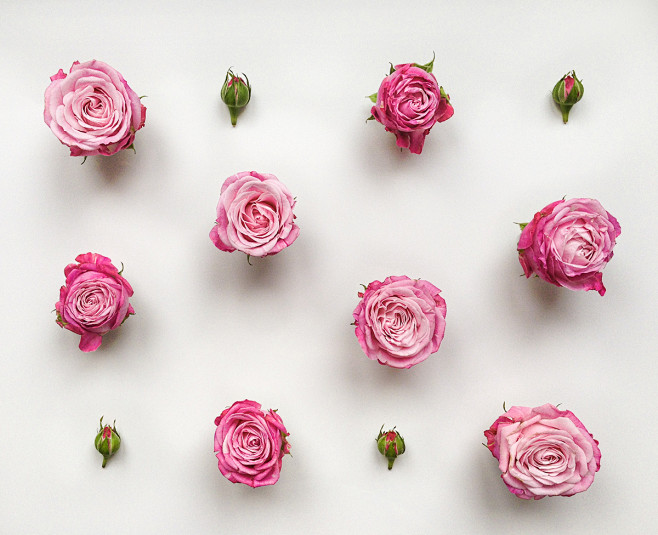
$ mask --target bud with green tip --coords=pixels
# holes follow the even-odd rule
[[[377,440],[377,446],[380,453],[388,459],[388,470],[391,470],[394,462],[397,457],[405,452],[405,443],[403,438],[394,428],[386,432],[382,432],[383,428],[382,424]]]
[[[103,456],[103,460],[102,467],[105,467],[108,459],[118,451],[120,447],[121,439],[116,429],[114,421],[112,428],[109,425],[103,426],[103,417],[100,418],[100,428],[95,440],[95,447]]]
[[[225,81],[221,90],[221,97],[223,102],[228,106],[232,125],[235,126],[237,122],[237,117],[240,110],[247,105],[250,100],[251,94],[251,87],[247,77],[243,72],[242,77],[236,76],[230,68],[227,72]]]
[[[560,108],[562,113],[563,121],[566,125],[568,118],[571,107],[582,98],[584,92],[584,88],[581,81],[577,78],[574,69],[564,76],[555,86],[552,92],[553,99]]]

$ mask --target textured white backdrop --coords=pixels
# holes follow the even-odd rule
[[[656,266],[658,5],[655,1],[547,2],[308,2],[2,1],[0,23],[1,333],[0,406],[0,532],[10,534],[168,533],[275,534],[375,533],[540,534],[648,533],[655,527],[657,463]],[[601,443],[602,467],[589,491],[571,498],[524,502],[511,495],[500,479],[496,461],[482,445],[484,431],[502,411],[503,400],[509,405],[558,404],[573,411]],[[146,126],[136,135],[136,150],[107,158],[74,159],[43,123],[43,92],[56,70],[93,58],[108,62],[122,73],[148,108]],[[524,278],[516,257],[517,221],[527,221],[546,204],[562,197],[596,197],[620,222],[623,231],[603,278],[608,294],[576,293]],[[393,274],[424,278],[441,288],[448,307],[446,336],[439,352],[412,370],[396,372],[364,357],[350,325],[360,285]],[[242,169],[275,173],[296,196],[300,239],[282,254],[247,264],[245,255],[219,252],[208,237],[222,180]],[[66,264],[90,250],[124,263],[124,274],[134,287],[134,315],[92,355],[77,351],[78,337],[57,327],[53,311]],[[254,489],[228,483],[219,473],[213,453],[213,420],[228,404],[246,397],[278,410],[289,430],[293,456],[285,458],[280,481],[274,487]],[[367,119],[370,103],[364,97],[376,91],[391,62],[427,62],[436,51],[435,76],[451,96],[455,117],[433,129],[420,156],[396,149],[394,136]],[[228,66],[250,76],[254,97],[234,129],[218,94]],[[549,96],[554,83],[572,67],[583,80],[586,92],[565,127]],[[104,471],[93,443],[99,416],[116,421],[125,442]],[[381,424],[397,425],[409,448],[389,473],[373,442]]]

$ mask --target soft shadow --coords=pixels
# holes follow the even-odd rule
[[[111,182],[121,179],[124,175],[134,169],[135,165],[136,152],[130,149],[125,149],[111,156],[104,156],[100,155],[88,157],[83,165],[93,165],[96,170],[106,181]]]

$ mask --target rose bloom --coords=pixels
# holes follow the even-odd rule
[[[67,283],[60,288],[60,298],[55,306],[57,314],[56,322],[61,326],[81,336],[79,349],[85,352],[95,351],[101,344],[103,335],[117,328],[131,315],[135,313],[128,300],[133,294],[133,289],[107,257],[94,253],[87,253],[76,256],[76,264],[69,264],[64,271]]]
[[[419,279],[413,280],[406,276],[389,276],[383,282],[374,281],[369,284],[363,293],[358,294],[362,298],[353,313],[356,337],[367,357],[394,368],[409,368],[423,361],[431,354],[437,351],[444,336],[446,321],[446,303],[439,294],[440,290],[430,283]]]
[[[276,254],[293,243],[299,235],[299,228],[294,222],[293,209],[296,203],[286,186],[271,174],[263,174],[252,171],[238,173],[226,179],[222,187],[218,204],[216,224],[210,231],[210,238],[218,249],[230,252],[238,250],[252,256],[261,257]]]
[[[398,147],[407,148],[413,153],[421,154],[425,138],[435,123],[445,121],[452,117],[454,110],[449,102],[449,98],[439,86],[434,75],[412,64],[402,64],[395,66],[395,71],[383,80],[378,91],[376,105],[372,107],[371,114],[377,121],[384,125],[386,130],[395,133]]]
[[[84,63],[74,62],[68,75],[61,69],[51,79],[51,84],[46,88],[44,118],[45,122],[61,142],[69,147],[71,156],[111,155],[121,150],[132,146],[136,131],[144,126],[146,110],[136,93],[131,89],[120,73],[110,66],[100,61],[92,60]]]
[[[603,285],[601,271],[612,257],[616,239],[621,233],[620,225],[614,217],[603,208],[599,202],[593,199],[578,198],[553,202],[536,214],[531,222],[523,228],[518,244],[519,260],[527,277],[535,274],[549,283],[575,290],[597,290],[602,297],[606,290]]]
[[[220,472],[230,481],[256,487],[275,484],[279,480],[283,456],[290,452],[290,445],[287,440],[288,433],[279,415],[273,410],[263,411],[260,404],[249,400],[236,402],[215,419],[216,430],[214,440],[214,448]]]
[[[598,443],[571,411],[562,411],[550,404],[534,408],[514,406],[496,420],[488,431],[484,432],[487,442],[487,446],[499,463],[502,478],[511,492],[520,498],[537,500],[547,496],[570,496],[589,489],[600,466],[601,454]]]

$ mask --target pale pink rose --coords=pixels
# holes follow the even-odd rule
[[[438,84],[434,75],[412,64],[403,64],[395,66],[394,72],[384,78],[378,91],[376,104],[371,108],[371,114],[376,120],[384,125],[386,130],[395,133],[398,147],[407,148],[413,153],[421,154],[425,138],[435,123],[445,121],[453,116],[454,110],[449,101],[449,97]]]
[[[285,185],[272,174],[263,174],[252,171],[238,173],[226,179],[222,187],[218,204],[216,224],[210,231],[210,238],[218,249],[230,252],[237,250],[252,256],[261,257],[276,254],[293,243],[299,235],[299,228],[294,222],[295,216],[293,212],[296,202]]]
[[[409,368],[423,361],[431,354],[437,351],[444,336],[446,323],[445,319],[447,310],[445,300],[439,295],[440,290],[427,281],[401,276],[389,276],[383,282],[374,281],[369,284],[363,293],[358,294],[362,298],[353,313],[356,337],[367,357],[394,368]]]
[[[602,282],[602,270],[612,257],[616,239],[622,231],[616,219],[603,208],[599,202],[593,199],[578,198],[557,201],[548,205],[534,216],[533,220],[523,228],[518,244],[519,259],[527,278],[534,274],[552,284],[575,290],[596,290],[603,296],[606,290]]]
[[[131,315],[135,313],[128,300],[133,294],[133,289],[107,257],[94,253],[87,253],[76,256],[76,264],[69,264],[64,271],[67,283],[60,288],[60,298],[55,306],[57,314],[56,322],[61,326],[81,336],[79,347],[84,352],[95,351],[101,344],[103,335],[117,328]]]
[[[74,62],[68,75],[61,69],[51,79],[51,84],[46,88],[44,118],[45,122],[61,142],[69,147],[71,156],[111,155],[121,150],[132,146],[136,131],[144,126],[146,110],[136,93],[131,89],[120,73],[110,66],[100,61],[92,60],[84,63]]]
[[[256,487],[275,484],[279,480],[283,456],[290,452],[290,445],[287,440],[288,433],[279,415],[273,410],[263,411],[260,404],[249,400],[236,402],[215,419],[216,430],[214,440],[214,448],[220,472],[230,481]]]
[[[514,406],[496,420],[484,433],[487,440],[487,446],[498,461],[502,479],[513,494],[523,499],[540,499],[546,496],[570,496],[589,489],[600,466],[601,454],[598,443],[571,411],[561,411],[549,403],[536,408]]]

